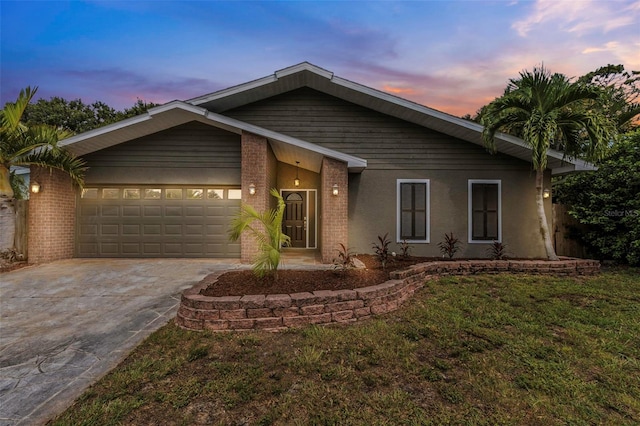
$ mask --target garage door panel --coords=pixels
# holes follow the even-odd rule
[[[141,215],[141,206],[137,205],[127,205],[122,207],[122,216],[125,217],[140,217]]]
[[[209,223],[206,227],[206,235],[210,236],[214,236],[221,235],[226,232],[223,226],[223,225],[218,224],[214,225]]]
[[[165,211],[164,213],[165,217],[182,217],[183,215],[183,210],[181,206],[165,206]]]
[[[178,256],[182,255],[183,251],[182,244],[180,243],[167,243],[163,246],[165,246],[165,255],[173,255]]]
[[[145,218],[154,218],[152,217],[161,218],[162,216],[162,206],[144,206],[143,215],[144,213]]]
[[[94,216],[98,216],[99,209],[99,205],[85,205],[81,206],[81,215],[84,217]]]
[[[162,225],[160,224],[144,224],[143,227],[143,235],[148,236],[161,236],[162,234]]]
[[[119,234],[119,225],[117,224],[102,224],[100,227],[100,232],[101,236],[112,236],[117,237]]]
[[[108,205],[104,205],[100,206],[100,215],[103,217],[119,217],[120,215],[120,206]]]
[[[240,200],[229,200],[213,197],[172,199],[170,195],[177,191],[186,191],[187,188],[162,188],[154,187],[154,197],[142,196],[138,199],[124,198],[124,188],[134,192],[136,184],[118,188],[110,185],[106,193],[102,187],[97,190],[98,198],[86,199],[80,198],[77,212],[77,239],[76,252],[79,257],[239,257],[241,244],[228,241],[228,229],[233,214],[239,210]],[[147,188],[141,187],[136,190],[141,194],[146,194]],[[228,190],[220,190],[221,197],[225,197]],[[206,188],[205,192],[213,189]]]
[[[158,242],[159,243],[144,243],[143,246],[143,250],[145,255],[152,256],[161,256],[162,254],[162,244]]]
[[[165,224],[164,227],[165,231],[164,231],[166,235],[182,235],[182,225],[180,224]]]
[[[205,215],[205,210],[204,206],[188,206],[184,208],[185,212],[185,216],[188,217],[194,217],[201,218]]]
[[[80,234],[84,236],[95,237],[98,235],[98,226],[95,224],[81,224],[80,227]]]
[[[105,242],[101,244],[100,245],[100,254],[104,256],[117,256],[119,253],[119,244],[117,243]]]
[[[137,255],[141,254],[140,248],[141,244],[139,243],[122,243],[122,253],[125,254],[133,255]]]
[[[187,224],[184,228],[185,230],[184,234],[188,236],[199,236],[203,235],[204,231],[204,225]]]

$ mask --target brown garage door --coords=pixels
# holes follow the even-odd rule
[[[228,232],[230,220],[240,207],[240,189],[200,186],[179,187],[175,186],[96,186],[84,188],[78,202],[76,251],[78,257],[240,257],[240,243],[229,243]]]

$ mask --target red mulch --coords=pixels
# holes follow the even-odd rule
[[[211,297],[228,296],[239,296],[253,294],[288,294],[321,290],[338,290],[359,288],[383,283],[389,279],[389,272],[404,268],[414,264],[434,260],[433,258],[411,257],[404,259],[394,259],[383,271],[377,259],[371,255],[359,255],[358,259],[365,263],[366,269],[353,269],[343,270],[339,269],[321,270],[278,270],[276,280],[274,276],[267,276],[258,279],[251,270],[234,271],[225,273],[215,279],[215,275],[206,276],[203,281],[208,287],[202,290],[200,294]]]

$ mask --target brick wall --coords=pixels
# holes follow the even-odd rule
[[[38,182],[41,187],[40,192],[36,194],[30,193],[29,208],[28,262],[33,264],[46,262],[74,257],[75,241],[76,189],[71,180],[64,172],[32,166],[30,178],[31,182]]]
[[[324,157],[320,175],[320,203],[320,244],[322,263],[330,263],[336,257],[340,242],[348,247],[348,172],[346,163]],[[332,190],[334,184],[338,184],[338,196],[333,196]]]
[[[241,140],[242,147],[241,151],[242,161],[241,172],[242,202],[251,205],[259,212],[269,208],[269,204],[270,176],[275,176],[275,172],[270,170],[270,164],[275,163],[269,161],[269,146],[266,138],[249,133],[243,132]],[[255,257],[258,251],[258,246],[253,236],[247,233],[243,233],[241,237],[241,263],[251,263]],[[256,195],[249,195],[249,187],[252,183],[256,188]]]

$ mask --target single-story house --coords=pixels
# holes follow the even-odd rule
[[[228,236],[229,223],[243,201],[261,210],[275,205],[268,189],[277,187],[286,202],[284,230],[291,238],[293,247],[319,251],[324,262],[332,262],[340,243],[359,253],[372,253],[371,244],[387,232],[396,252],[402,240],[410,243],[412,255],[441,256],[438,245],[445,233],[452,232],[463,241],[460,257],[485,257],[493,241],[504,242],[513,256],[534,258],[546,256],[537,223],[531,153],[522,140],[505,134],[497,135],[497,154],[490,154],[483,146],[481,125],[339,77],[329,71],[305,62],[275,72],[269,76],[185,101],[173,101],[126,120],[68,138],[59,144],[87,161],[89,167],[84,189],[74,188],[63,174],[33,167],[30,180],[39,182],[41,190],[30,198],[29,256],[32,263],[75,257],[228,257],[250,262],[256,251],[256,243],[249,237],[230,243]],[[548,151],[547,188],[552,175],[591,168],[580,160],[565,161],[561,152]],[[550,218],[551,202],[549,197],[546,207]]]

